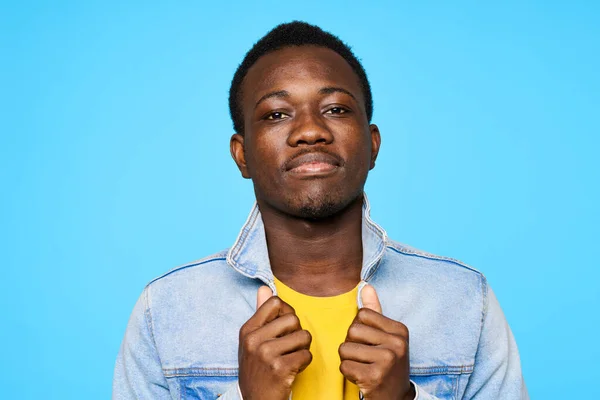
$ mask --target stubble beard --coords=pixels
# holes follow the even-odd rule
[[[312,193],[306,194],[299,198],[289,199],[288,208],[294,212],[297,217],[310,220],[323,220],[334,216],[341,212],[356,200],[363,193],[362,189],[351,195],[341,193],[341,191],[329,190],[318,193]]]

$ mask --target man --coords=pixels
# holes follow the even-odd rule
[[[231,154],[244,178],[252,179],[257,202],[234,245],[228,250],[170,271],[147,285],[132,314],[116,364],[113,398],[118,399],[318,399],[527,399],[516,344],[495,297],[482,274],[457,261],[424,253],[392,241],[369,217],[369,205],[363,191],[368,172],[374,167],[380,146],[379,128],[370,122],[373,108],[370,88],[364,69],[348,47],[334,36],[306,23],[296,22],[277,26],[250,49],[234,76],[230,92],[230,108],[236,134],[231,138]]]

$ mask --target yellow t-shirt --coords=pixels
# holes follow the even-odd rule
[[[359,391],[358,387],[345,379],[339,369],[340,363],[338,348],[344,342],[349,327],[358,312],[357,300],[358,286],[351,291],[340,295],[329,297],[315,297],[302,294],[293,290],[275,278],[275,284],[279,297],[294,308],[303,328],[309,331],[313,337],[310,348],[313,358],[311,364],[295,378],[292,388],[292,400],[314,400],[318,399],[337,400],[355,400],[359,398]]]

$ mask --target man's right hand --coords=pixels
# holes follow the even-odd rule
[[[239,364],[239,383],[242,396],[244,400],[266,399],[271,400],[287,400],[291,391],[292,384],[297,374],[306,368],[312,360],[312,356],[309,350],[312,337],[308,331],[303,330],[293,308],[278,297],[274,297],[270,287],[263,286],[258,289],[257,300],[257,311],[240,329],[238,356]]]

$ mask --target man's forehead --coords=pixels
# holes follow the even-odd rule
[[[263,56],[250,68],[244,80],[244,91],[250,99],[259,96],[261,92],[287,83],[292,84],[297,81],[313,81],[317,84],[327,84],[334,83],[345,86],[355,90],[360,87],[360,80],[352,68],[343,57],[334,51],[327,48],[307,45],[303,46],[287,47],[274,51]]]

